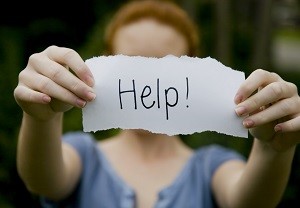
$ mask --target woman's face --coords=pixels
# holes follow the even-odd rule
[[[113,50],[115,54],[121,54],[131,56],[159,57],[163,57],[170,54],[177,56],[185,55],[188,51],[187,42],[183,35],[182,35],[173,28],[165,24],[160,23],[152,19],[143,19],[121,27],[117,32],[114,39],[114,46]],[[143,136],[150,133],[150,132],[143,130],[135,130],[135,132]]]
[[[171,54],[177,56],[185,55],[188,51],[187,42],[183,35],[178,32],[172,27],[168,25],[159,22],[153,19],[148,18],[146,19],[142,19],[124,26],[123,26],[117,30],[114,40],[114,47],[113,49],[115,54],[121,54],[131,56],[160,57],[162,57]]]

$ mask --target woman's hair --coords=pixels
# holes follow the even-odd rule
[[[129,2],[122,7],[118,11],[110,22],[106,30],[104,44],[106,54],[114,54],[114,39],[117,31],[123,26],[144,18],[152,18],[164,24],[168,25],[172,27],[180,33],[186,39],[188,46],[188,54],[185,55],[193,56],[197,56],[199,44],[198,29],[196,25],[183,9],[182,9],[174,3],[169,1],[149,0],[135,0]]]

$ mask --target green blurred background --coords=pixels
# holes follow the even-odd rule
[[[54,45],[70,47],[78,51],[84,59],[101,54],[102,48],[103,29],[111,16],[125,1],[117,0],[112,1],[106,0],[65,1],[61,0],[41,1],[35,3],[31,0],[23,2],[11,0],[7,2],[5,7],[1,6],[2,10],[0,14],[0,113],[0,208],[21,207],[39,207],[36,198],[27,192],[16,171],[16,151],[17,135],[19,130],[22,114],[13,97],[13,91],[17,84],[18,74],[26,66],[29,56],[33,53],[43,51],[48,45]],[[201,32],[200,57],[212,56],[231,68],[244,71],[248,76],[255,68],[261,68],[276,72],[287,80],[295,83],[299,89],[300,83],[300,0],[204,0],[177,0],[176,2],[184,8],[198,24]],[[218,143],[235,149],[244,155],[248,155],[252,142],[252,138],[248,139],[233,138],[229,136],[208,132],[182,136],[183,141],[194,148],[211,143]],[[300,207],[300,151],[298,146],[293,163],[292,173],[282,201],[278,207]],[[81,110],[74,109],[66,113],[64,131],[77,130],[82,130]],[[99,140],[116,133],[116,129],[95,133]]]

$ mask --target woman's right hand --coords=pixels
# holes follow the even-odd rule
[[[25,69],[20,72],[18,84],[14,91],[14,96],[16,101],[23,111],[36,119],[45,121],[50,119],[59,113],[65,112],[73,107],[83,108],[85,106],[86,102],[94,100],[96,96],[92,87],[94,83],[94,80],[92,74],[78,53],[72,49],[54,46],[50,46],[43,51],[30,56],[28,63]]]

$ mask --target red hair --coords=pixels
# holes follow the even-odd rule
[[[152,18],[164,24],[168,25],[172,27],[180,33],[186,39],[188,46],[188,54],[185,54],[191,56],[197,56],[198,52],[199,40],[198,33],[198,29],[196,25],[183,9],[182,9],[174,3],[169,1],[147,0],[137,0],[129,2],[119,9],[108,26],[105,34],[105,38],[104,42],[105,46],[105,52],[108,54],[114,54],[114,40],[117,30],[123,26],[138,20],[145,18]]]

